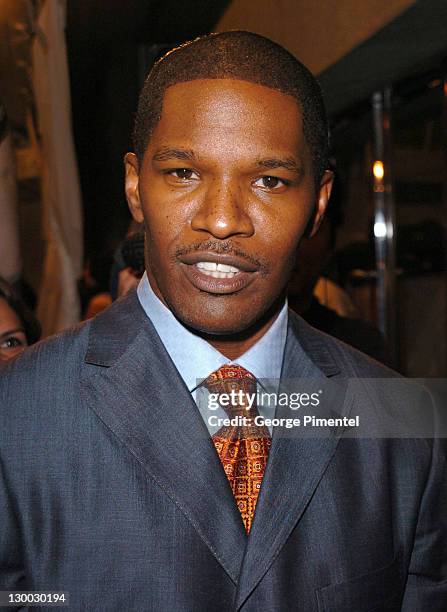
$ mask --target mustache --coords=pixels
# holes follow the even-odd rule
[[[263,259],[247,253],[237,245],[230,240],[224,241],[206,240],[186,246],[177,247],[174,254],[175,259],[188,254],[201,251],[205,251],[212,252],[216,254],[226,254],[241,258],[258,267],[260,272],[264,272],[267,271],[268,267]]]

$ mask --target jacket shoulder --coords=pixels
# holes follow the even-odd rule
[[[321,361],[325,363],[330,362],[342,377],[357,378],[380,378],[401,377],[400,374],[353,347],[334,337],[311,326],[301,317],[289,309],[289,323],[303,349],[318,366]]]

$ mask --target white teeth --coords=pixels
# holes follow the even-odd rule
[[[203,262],[198,262],[196,265],[202,272],[215,278],[234,278],[232,277],[241,270],[233,266],[220,263],[210,262],[205,261]]]
[[[208,262],[204,261],[206,262],[198,262],[196,265],[197,267],[205,270],[216,271],[217,269],[217,264],[213,262]]]
[[[210,276],[214,278],[224,278],[228,279],[234,277],[236,273],[230,272],[227,273],[223,272],[204,270],[202,268],[201,272],[206,275]]]
[[[218,271],[227,273],[231,272],[235,273],[239,272],[239,269],[233,266],[219,263],[217,265],[217,269]]]
[[[214,278],[220,278],[231,279],[239,272],[238,268],[232,266],[219,263],[219,264],[212,262],[208,262],[199,262],[195,264],[197,268],[199,268],[203,274],[210,276]]]

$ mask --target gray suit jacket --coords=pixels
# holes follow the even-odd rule
[[[445,451],[440,440],[346,439],[338,434],[312,439],[287,439],[275,433],[251,535],[247,539],[225,475],[195,404],[133,292],[94,319],[31,348],[1,371],[0,496],[0,590],[69,591],[71,610],[181,612],[289,612],[375,612],[382,611],[431,612],[447,610],[447,576]],[[359,378],[390,377],[392,373],[351,348],[313,329],[291,313],[282,377]],[[362,414],[379,414],[381,398],[373,391],[354,394],[350,400]],[[393,398],[394,409],[406,411],[406,402]]]

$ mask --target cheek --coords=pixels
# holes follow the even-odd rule
[[[149,214],[145,214],[146,247],[148,251],[154,254],[159,251],[161,257],[165,255],[170,245],[175,239],[178,232],[179,224],[178,219],[167,211],[160,208],[160,210]]]
[[[296,251],[305,231],[306,223],[304,222],[297,225],[296,220],[290,220],[287,224],[283,224],[280,228],[275,229],[273,225],[270,228],[268,234],[266,234],[272,263],[278,267],[288,267],[290,261],[295,259]],[[288,228],[286,232],[284,228]]]
[[[174,282],[174,286],[177,286],[178,269],[175,265],[175,253],[180,243],[179,232],[181,225],[178,221],[178,219],[166,214],[162,214],[145,220],[145,255],[147,272],[151,278],[151,274],[155,279],[159,287],[163,287],[164,291],[168,291],[169,286]]]
[[[270,243],[272,249],[276,250],[280,254],[295,250],[306,230],[313,213],[313,194],[311,190],[307,188],[304,192],[292,197],[276,202],[269,207],[252,207],[254,226],[266,242]]]
[[[165,252],[167,247],[173,243],[190,224],[190,213],[188,203],[178,201],[173,196],[169,189],[154,189],[145,191],[142,198],[143,211],[147,240],[151,240],[153,244]]]
[[[4,361],[11,359],[13,357],[22,351],[26,347],[15,347],[17,348],[1,349],[0,350],[0,359]]]

